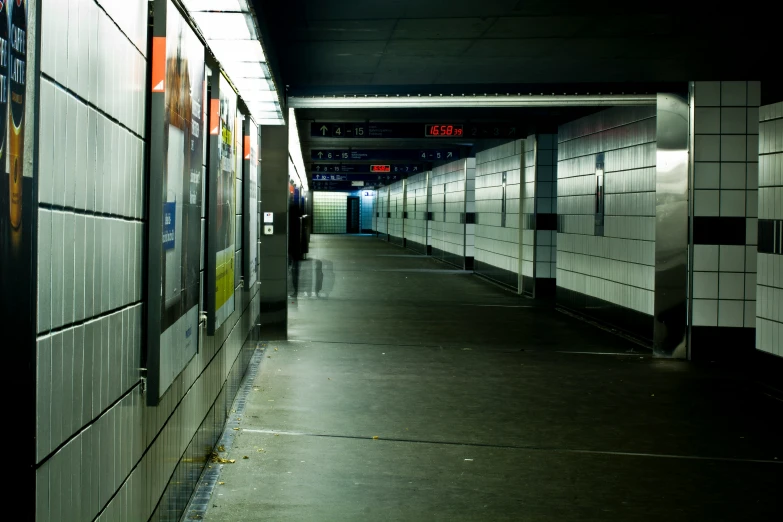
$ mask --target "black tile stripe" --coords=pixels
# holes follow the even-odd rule
[[[783,220],[776,220],[758,219],[758,253],[783,255]]]
[[[693,218],[693,238],[694,244],[727,245],[746,245],[746,217],[708,217],[698,216]]]

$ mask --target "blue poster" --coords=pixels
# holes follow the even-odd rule
[[[176,202],[166,202],[163,206],[163,244],[164,250],[172,250],[175,246],[175,228]]]

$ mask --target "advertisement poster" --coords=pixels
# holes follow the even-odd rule
[[[246,286],[252,293],[257,280],[258,268],[258,172],[259,165],[258,152],[258,129],[254,122],[248,118],[245,123],[245,132],[243,149],[245,172],[243,181],[245,194],[244,220],[245,224],[245,239],[244,266]]]
[[[150,377],[151,390],[161,396],[197,351],[199,330],[199,277],[201,246],[202,166],[204,124],[202,109],[205,77],[204,48],[200,41],[170,0],[158,0],[165,5],[165,34],[158,37],[160,18],[156,17],[155,35],[153,41],[152,102],[151,180],[150,211],[150,265],[150,286],[159,285],[160,302],[150,306],[150,326],[150,350],[151,354]]]
[[[14,327],[9,344],[33,342],[35,326],[31,297],[35,289],[35,275],[33,261],[35,218],[37,211],[34,190],[33,166],[29,159],[24,157],[25,139],[31,140],[32,136],[25,136],[26,118],[33,115],[34,107],[29,106],[27,74],[28,47],[27,32],[27,2],[22,0],[0,0],[0,107],[0,163],[2,167],[0,185],[0,286],[3,320]],[[29,165],[25,168],[26,159]]]
[[[235,222],[236,144],[235,136],[236,126],[236,94],[226,79],[221,74],[219,89],[219,135],[217,185],[217,198],[215,215],[216,231],[213,239],[216,257],[214,266],[215,272],[215,330],[234,312],[235,230]]]

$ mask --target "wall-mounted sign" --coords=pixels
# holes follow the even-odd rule
[[[264,223],[273,223],[274,221],[274,216],[272,212],[264,212],[263,219],[264,219]]]
[[[170,0],[156,0],[153,33],[153,74],[157,79],[151,87],[149,240],[148,249],[149,284],[148,329],[148,403],[154,406],[198,350],[201,251],[202,159],[205,124],[203,118],[205,67],[204,46]]]
[[[340,149],[336,150],[330,149],[317,149],[311,151],[311,159],[316,160],[359,161],[387,160],[430,161],[445,161],[459,159],[459,149],[434,149],[418,150],[412,149],[408,150],[404,149],[350,149],[346,150]]]

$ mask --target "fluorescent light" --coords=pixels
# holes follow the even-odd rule
[[[260,62],[228,62],[222,64],[230,78],[239,80],[241,78],[251,78],[262,79],[269,78],[269,71],[265,64]]]
[[[219,61],[224,64],[231,62],[265,62],[265,57],[260,41],[256,40],[208,40],[208,44]]]
[[[285,121],[281,118],[267,119],[258,118],[255,120],[258,126],[259,125],[284,125]]]
[[[238,78],[232,78],[232,81],[237,88],[242,91],[259,91],[267,93],[274,93],[274,87],[268,79],[248,78],[236,77]]]
[[[245,13],[229,13],[197,12],[192,13],[193,17],[207,40],[254,40],[258,38],[250,15]]]
[[[248,11],[248,8],[246,0],[184,0],[185,7],[189,12],[210,11],[235,12]]]
[[[279,102],[278,96],[276,91],[262,91],[254,89],[245,89],[239,88],[242,98],[247,102],[251,102],[254,104],[261,102]]]

